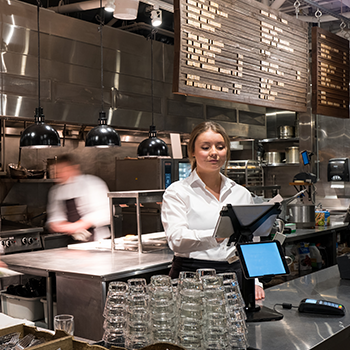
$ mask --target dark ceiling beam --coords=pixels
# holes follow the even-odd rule
[[[323,13],[326,13],[336,18],[337,18],[347,24],[350,25],[350,20],[346,17],[340,14],[337,14],[328,9],[324,7],[318,3],[314,1],[310,0],[302,0],[299,2],[304,2],[318,9]]]

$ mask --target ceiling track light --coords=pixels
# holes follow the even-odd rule
[[[45,118],[43,112],[43,110],[40,105],[40,30],[39,19],[40,7],[41,5],[40,0],[37,0],[37,22],[38,44],[38,80],[37,84],[38,92],[38,106],[35,110],[35,123],[26,128],[21,135],[20,140],[20,148],[42,148],[57,147],[61,145],[60,140],[59,134],[54,128],[49,125],[45,123]]]
[[[105,6],[105,11],[110,12],[114,12],[115,8],[115,1],[113,0],[107,0]]]
[[[104,85],[103,84],[103,24],[103,15],[102,0],[100,0],[100,6],[101,14],[99,30],[100,32],[100,41],[101,63],[101,111],[99,114],[99,125],[90,130],[86,138],[85,145],[87,147],[96,147],[103,148],[117,146],[121,146],[121,142],[119,134],[115,130],[115,129],[107,125],[107,121],[106,114],[104,111],[103,94]]]
[[[152,26],[157,27],[161,25],[162,23],[162,12],[159,8],[159,7],[155,5],[152,10],[151,13],[151,18]]]

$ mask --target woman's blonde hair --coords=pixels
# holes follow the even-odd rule
[[[192,172],[196,168],[197,164],[196,165],[196,160],[194,156],[195,146],[195,142],[198,136],[206,131],[211,130],[216,133],[219,133],[223,138],[225,143],[226,149],[226,154],[225,173],[226,175],[227,167],[227,163],[230,158],[230,141],[228,136],[224,128],[219,124],[215,122],[210,121],[206,121],[199,124],[192,130],[189,141],[187,147],[190,163],[191,161],[191,166]]]

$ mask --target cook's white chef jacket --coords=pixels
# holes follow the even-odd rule
[[[54,222],[59,222],[67,220],[65,201],[74,198],[78,213],[80,214],[82,220],[85,220],[91,222],[95,228],[94,231],[94,240],[106,238],[110,237],[110,232],[109,228],[104,226],[110,224],[110,219],[109,200],[107,195],[109,191],[105,182],[101,179],[93,175],[82,174],[81,175],[70,178],[67,183],[54,185],[51,189],[48,196],[47,212],[48,218],[47,223]]]

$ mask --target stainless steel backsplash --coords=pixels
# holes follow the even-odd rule
[[[76,19],[42,8],[40,10],[41,102],[47,121],[52,121],[92,126],[96,124],[101,106],[100,36],[97,25]],[[151,42],[142,36],[104,25],[103,30],[104,79],[103,101],[109,124],[117,128],[148,130],[152,118],[151,87]],[[228,102],[176,95],[172,94],[173,56],[173,46],[154,41],[154,119],[158,130],[187,133],[203,119],[210,118],[222,123],[230,135],[254,138],[265,138],[265,108],[250,106]],[[1,53],[1,104],[0,114],[4,116],[28,118],[32,120],[37,103],[37,7],[23,2],[0,0],[0,28],[2,40]],[[239,110],[248,114],[249,118],[240,123]],[[237,111],[237,118],[232,118],[230,111]]]

